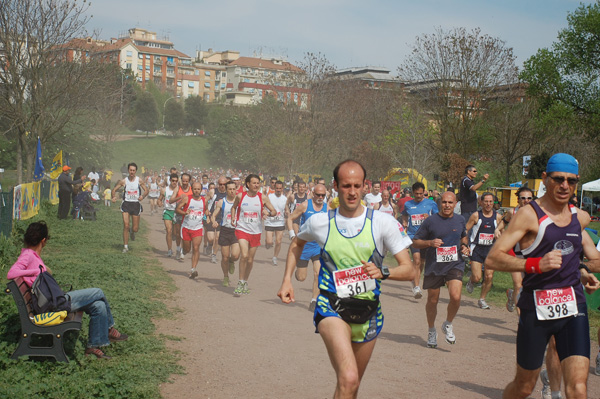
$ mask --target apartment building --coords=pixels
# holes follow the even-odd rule
[[[353,67],[339,70],[335,72],[335,76],[342,80],[347,80],[360,81],[366,88],[379,89],[392,89],[402,87],[399,79],[391,75],[391,71],[389,69],[382,67],[366,66],[364,67]]]
[[[267,96],[272,96],[284,104],[294,103],[303,108],[307,106],[309,99],[309,90],[305,82],[303,71],[296,66],[280,58],[264,58],[240,57],[226,65],[226,77],[225,94],[226,102],[237,105],[248,105],[260,103]]]

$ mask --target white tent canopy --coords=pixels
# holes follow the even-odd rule
[[[591,181],[582,185],[581,195],[581,199],[580,202],[583,207],[583,203],[584,191],[600,191],[600,179],[596,179],[598,180]]]

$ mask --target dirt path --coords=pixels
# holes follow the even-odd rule
[[[198,279],[190,280],[187,276],[191,261],[180,262],[166,257],[166,247],[161,216],[144,213],[149,237],[164,268],[173,278],[178,288],[168,305],[182,310],[175,321],[170,320],[159,323],[157,332],[181,337],[181,341],[168,341],[170,346],[181,353],[186,375],[173,375],[170,382],[161,386],[164,398],[327,398],[333,395],[335,375],[319,335],[314,333],[311,314],[307,309],[312,281],[294,282],[297,303],[283,306],[276,296],[283,274],[283,262],[290,241],[285,237],[278,267],[271,264],[272,250],[259,248],[249,283],[251,294],[237,299],[232,294],[237,278],[237,267],[230,288],[221,287],[222,274],[219,264],[212,264],[205,255],[200,258]],[[438,330],[438,349],[426,348],[427,325],[425,315],[425,298],[418,301],[412,298],[409,282],[383,282],[382,304],[386,321],[361,386],[359,397],[384,398],[501,398],[503,388],[512,378],[515,368],[515,342],[517,318],[502,308],[494,307],[490,310],[480,310],[471,298],[464,298],[454,325],[457,343],[452,346],[445,343],[440,328],[448,301],[447,291],[443,290],[436,323]],[[600,377],[590,374],[589,379],[589,398],[600,398]],[[542,385],[538,382],[532,397],[539,398]],[[598,345],[592,343],[594,356]]]

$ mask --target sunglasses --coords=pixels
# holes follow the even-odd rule
[[[572,186],[577,184],[579,182],[579,178],[566,178],[563,176],[549,176],[555,183],[560,184],[564,183],[566,179],[567,183]]]
[[[530,197],[519,197],[519,199],[524,200],[531,200],[534,198]]]
[[[313,195],[316,197],[323,197],[323,199],[326,195],[327,194],[322,194],[314,193]]]

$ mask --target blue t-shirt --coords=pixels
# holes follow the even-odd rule
[[[407,233],[412,240],[413,238],[425,219],[430,216],[439,212],[436,202],[430,199],[426,198],[418,203],[414,200],[406,202],[402,214],[408,217],[408,226]]]

